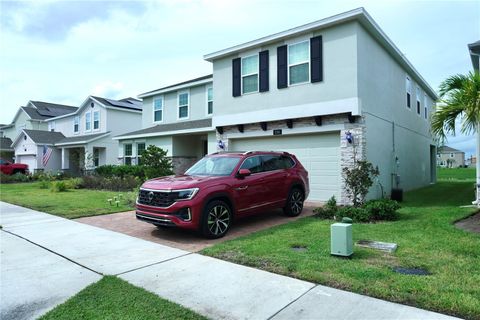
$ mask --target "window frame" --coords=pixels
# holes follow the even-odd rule
[[[178,91],[177,94],[177,120],[188,120],[190,117],[190,91],[188,90],[184,90],[182,91]],[[187,94],[187,106],[186,104],[187,110],[187,116],[185,117],[180,117],[180,109],[181,107],[185,107],[185,105],[180,105],[180,96],[183,94]]]
[[[92,124],[91,111],[89,111],[85,113],[85,132],[91,132],[92,130]]]
[[[48,124],[48,131],[50,132],[54,132],[56,127],[55,121],[49,121]]]
[[[428,98],[426,93],[424,93],[424,119],[428,121],[428,104],[427,100]]]
[[[213,86],[211,85],[206,87],[206,116],[211,116],[213,115]],[[209,101],[209,96],[208,94],[209,90],[212,90],[212,99],[210,100]],[[212,111],[210,114],[209,111],[209,102],[211,102],[212,104]]]
[[[412,83],[410,78],[407,74],[406,79],[406,97],[407,99],[406,104],[406,108],[410,110],[413,108],[411,108],[412,88]]]
[[[310,43],[310,39],[305,39],[307,40],[303,40],[293,43],[287,45],[287,83],[288,87],[306,84],[311,82],[311,60]],[[289,53],[290,51],[290,47],[296,45],[300,44],[302,43],[307,43],[308,45],[307,51],[308,55],[308,57],[306,61],[290,64],[290,57]],[[306,81],[293,84],[290,83],[290,67],[304,64],[307,63],[308,78]]]
[[[259,58],[259,54],[257,51],[257,53],[241,57],[240,70],[240,77],[241,95],[245,95],[258,93],[259,91],[259,80],[260,82],[259,75],[260,63]],[[243,74],[242,65],[243,67],[243,60],[249,58],[254,57],[254,55],[257,59],[257,69],[255,73]],[[243,78],[246,77],[251,76],[256,74],[257,78],[257,87],[256,91],[252,91],[245,93],[244,94],[243,87]]]
[[[124,165],[132,165],[133,149],[133,143],[124,143],[123,146],[123,161]],[[130,148],[130,155],[127,155],[126,150],[128,149],[126,148],[129,144]],[[126,162],[126,158],[127,158],[131,159],[128,161],[131,163],[127,164]]]
[[[420,96],[422,95],[422,90],[421,92],[420,86],[417,85],[416,88],[416,111],[417,115],[421,117],[422,116],[421,113],[422,113],[421,102]]]
[[[99,131],[100,129],[100,111],[98,110],[96,110],[92,112],[92,130],[95,131]],[[98,114],[98,118],[97,122],[98,124],[98,128],[95,128],[95,114]]]
[[[80,117],[78,116],[74,116],[73,123],[73,133],[75,134],[79,134],[80,132]]]
[[[144,145],[143,151],[147,150],[146,149],[146,143],[144,142],[137,142],[136,145],[136,157],[137,159],[136,164],[139,165],[140,165],[141,153],[139,153],[139,145]]]
[[[153,119],[153,123],[163,123],[164,121],[164,102],[165,100],[163,95],[152,99],[152,107],[153,115],[152,113]],[[155,108],[155,103],[157,100],[161,100],[162,101],[161,105],[161,109],[157,110]],[[161,111],[161,120],[155,120],[155,114],[157,111]]]

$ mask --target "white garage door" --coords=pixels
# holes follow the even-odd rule
[[[30,155],[26,155],[22,156],[17,156],[16,161],[18,163],[27,164],[29,167],[29,171],[33,173],[33,170],[37,168],[36,162],[36,158],[34,156]]]
[[[330,133],[284,136],[275,136],[256,138],[235,139],[229,140],[229,151],[286,151],[295,155],[306,169],[309,173],[310,185],[310,194],[307,200],[316,201],[327,201],[333,194],[339,201],[340,195],[340,137],[338,132],[336,133]]]

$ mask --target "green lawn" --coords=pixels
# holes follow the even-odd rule
[[[80,189],[67,190],[66,192],[53,192],[48,189],[42,189],[37,181],[32,183],[0,184],[0,200],[6,202],[49,213],[70,219],[75,218],[133,210],[125,201],[125,197],[130,196],[125,192],[116,192]],[[124,195],[121,199],[118,208],[114,203],[111,205],[106,201],[120,194]]]
[[[473,213],[473,209],[457,207],[471,203],[473,196],[472,182],[440,182],[436,185],[406,193],[399,221],[370,224],[353,224],[354,241],[364,239],[398,243],[399,248],[393,255],[369,249],[355,247],[353,258],[347,259],[330,256],[330,221],[310,217],[219,244],[204,250],[203,254],[310,281],[387,300],[471,319],[480,319],[480,235],[457,229],[452,223]],[[424,268],[433,274],[427,276],[417,276],[403,275],[391,271],[394,266]],[[293,251],[292,246],[307,246],[307,251]]]
[[[87,287],[76,295],[43,316],[40,320],[61,319],[69,320],[74,319],[133,319],[137,320],[146,319],[205,319],[204,317],[179,305],[163,299],[141,288],[132,285],[127,282],[112,276],[106,276],[98,282]]]
[[[474,182],[475,180],[475,172],[476,174],[475,168],[437,168],[437,176],[438,180],[468,180]]]

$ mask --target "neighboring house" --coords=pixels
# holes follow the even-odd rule
[[[75,174],[79,174],[85,169],[92,169],[98,166],[108,164],[117,164],[117,158],[118,142],[113,140],[112,137],[127,131],[141,128],[141,101],[131,98],[119,100],[108,99],[94,96],[90,96],[73,112],[68,114],[50,118],[46,120],[49,131],[44,132],[39,130],[23,130],[13,143],[16,156],[20,158],[18,162],[29,164],[31,171],[40,170],[66,171]],[[48,154],[48,161],[46,159],[45,154]]]
[[[9,138],[5,137],[0,137],[0,158],[7,161],[12,162],[13,162],[14,154],[14,150],[11,146],[13,141]]]
[[[216,139],[215,130],[212,126],[212,116],[214,111],[212,83],[212,74],[202,77],[165,87],[138,95],[143,99],[142,129],[115,137],[119,142],[119,152],[118,156],[124,164],[136,164],[141,163],[141,154],[147,145],[156,145],[167,151],[167,155],[171,157],[176,173],[182,173],[192,164],[207,153],[216,152]]]
[[[369,196],[378,197],[396,187],[407,190],[424,186],[436,181],[436,148],[430,133],[430,113],[437,98],[435,92],[362,7],[357,9],[205,55],[205,59],[213,64],[213,79],[205,77],[140,95],[144,100],[143,129],[115,138],[121,140],[120,156],[124,156],[124,162],[127,157],[135,157],[135,144],[154,144],[169,150],[169,156],[188,156],[193,161],[212,151],[282,150],[295,154],[309,172],[310,186],[309,201],[325,201],[334,195],[339,203],[349,203],[342,173],[343,169],[352,167],[355,160],[365,159],[379,167],[380,174]],[[214,94],[212,116],[206,114],[209,86]],[[175,172],[184,170],[184,162],[179,165],[174,162]],[[161,110],[160,122],[154,123],[156,110]],[[187,118],[182,118],[185,105],[189,111]],[[189,91],[187,101],[181,94]]]
[[[472,155],[471,154],[470,158],[467,158],[466,160],[466,164],[468,167],[475,168],[477,163],[477,158]]]
[[[465,153],[462,151],[446,146],[443,146],[438,148],[437,153],[437,166],[444,167],[452,168],[457,167],[463,167],[465,164]]]
[[[74,112],[78,107],[39,101],[29,101],[25,107],[20,107],[14,117],[11,124],[0,126],[0,135],[3,137],[7,137],[13,140],[18,136],[23,129],[36,130],[48,130],[48,125],[45,120],[53,117],[60,116]]]

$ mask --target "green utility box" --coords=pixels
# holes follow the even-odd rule
[[[353,253],[352,224],[348,223],[335,223],[331,225],[331,255],[343,256],[348,257],[352,255]]]

